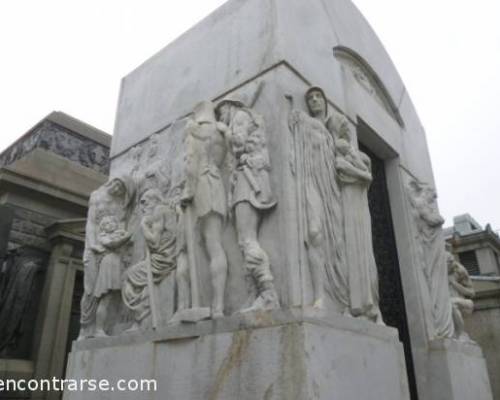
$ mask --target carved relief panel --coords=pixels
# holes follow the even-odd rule
[[[306,254],[301,265],[308,268],[310,278],[300,284],[311,287],[312,301],[301,305],[325,312],[334,303],[333,311],[383,324],[378,302],[378,276],[373,253],[367,191],[372,181],[370,159],[359,150],[349,122],[339,113],[330,113],[326,96],[321,88],[313,87],[304,94],[305,107],[277,108],[288,121],[281,129],[272,108],[262,106],[267,96],[262,82],[249,85],[245,90],[225,96],[216,102],[204,101],[197,103],[190,114],[140,143],[116,160],[110,181],[92,195],[87,231],[85,295],[82,300],[82,336],[97,336],[158,327],[166,324],[215,319],[236,313],[261,312],[289,306],[287,280],[293,269],[277,251],[289,252],[290,242],[280,249],[284,238],[283,227],[297,226],[299,252]],[[295,201],[296,212],[288,222],[283,209],[289,207],[290,201]],[[286,184],[286,175],[292,180],[294,189]]]

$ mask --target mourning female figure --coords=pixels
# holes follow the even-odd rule
[[[105,318],[105,308],[108,301],[100,302],[109,291],[117,289],[117,271],[120,266],[120,247],[127,242],[129,235],[120,227],[125,225],[135,193],[134,185],[128,177],[113,177],[107,183],[92,193],[89,202],[89,208],[86,227],[86,238],[84,254],[84,291],[81,303],[81,338],[92,336],[97,332],[102,335],[104,331],[103,325]],[[96,313],[101,316],[97,322]],[[98,313],[99,304],[101,308]]]
[[[292,160],[292,172],[296,177],[300,228],[304,235],[303,240],[306,248],[313,288],[313,307],[322,309],[325,305],[324,285],[328,281],[328,288],[332,298],[338,303],[340,312],[346,310],[348,304],[344,249],[342,234],[342,214],[340,192],[336,178],[335,161],[335,144],[333,136],[327,127],[331,125],[332,120],[328,112],[326,98],[320,88],[312,87],[305,96],[310,116],[299,110],[292,111],[289,122],[293,137]]]
[[[111,291],[121,291],[121,247],[131,238],[131,234],[125,231],[114,214],[103,217],[99,226],[99,230],[97,236],[97,243],[92,249],[96,254],[101,255],[98,265],[98,273],[94,290],[94,296],[99,299],[96,314],[96,327],[95,336],[106,336],[104,329],[104,323],[106,319],[111,299]]]
[[[346,119],[337,130],[338,137],[336,141],[336,167],[341,189],[344,218],[344,225],[346,252],[346,259],[348,267],[349,297],[350,312],[352,316],[366,318],[378,323],[383,324],[379,306],[378,283],[377,270],[373,250],[371,224],[371,218],[368,205],[367,191],[372,181],[370,158],[354,146],[352,141]]]
[[[415,232],[418,255],[418,259],[421,265],[421,269],[431,303],[434,331],[434,337],[454,337],[453,313],[451,304],[448,278],[448,269],[446,261],[445,244],[442,232],[443,219],[438,210],[435,190],[426,183],[413,180],[408,184],[408,195],[415,222]]]

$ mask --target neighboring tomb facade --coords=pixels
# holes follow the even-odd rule
[[[3,379],[15,378],[19,379],[63,377],[68,351],[79,330],[80,302],[83,277],[83,266],[81,260],[83,255],[87,206],[90,193],[105,182],[109,168],[109,148],[111,139],[109,135],[61,112],[53,112],[46,117],[0,154],[0,372]],[[27,392],[5,393],[9,398],[60,399],[62,394],[58,392]]]
[[[475,293],[474,300],[474,313],[465,315],[465,329],[472,339],[480,345],[486,358],[494,399],[500,398],[500,382],[497,377],[500,376],[500,239],[497,232],[488,224],[484,228],[467,213],[453,218],[453,226],[445,229],[445,238],[451,249],[469,273],[473,289]]]

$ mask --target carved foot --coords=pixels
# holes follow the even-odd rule
[[[207,307],[200,307],[196,308],[191,308],[179,310],[175,313],[173,317],[169,320],[168,324],[175,323],[185,322],[188,323],[193,323],[210,318],[210,309]]]
[[[324,299],[322,298],[320,298],[315,300],[312,306],[315,309],[320,310],[324,310],[325,308]]]
[[[88,339],[93,337],[93,335],[91,334],[80,334],[77,339],[77,341],[80,341]]]
[[[136,322],[134,322],[132,326],[124,331],[124,333],[133,333],[139,330],[140,330],[140,325]]]
[[[224,313],[222,311],[218,310],[216,310],[212,311],[212,313],[211,318],[214,319],[222,318],[224,317]]]
[[[96,331],[94,335],[94,337],[108,337],[108,336],[105,332],[104,330],[100,329],[96,330]]]
[[[372,322],[374,322],[378,325],[385,326],[380,309],[377,306],[375,310],[375,311],[372,310],[368,315]]]
[[[353,316],[349,309],[349,308],[346,307],[343,312],[342,315],[348,317],[353,318]]]
[[[470,337],[467,333],[463,332],[464,333],[459,334],[457,340],[464,342],[475,343]]]
[[[242,313],[256,311],[268,311],[280,308],[280,306],[277,295],[275,291],[268,290],[262,293],[258,296],[250,307],[245,308],[240,311]]]

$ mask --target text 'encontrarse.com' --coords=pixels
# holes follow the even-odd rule
[[[154,379],[120,379],[113,382],[106,379],[62,379],[53,377],[52,379],[0,379],[0,392],[23,392],[28,391],[32,392],[41,391],[50,392],[48,391],[91,392],[98,392],[96,391],[108,392],[113,391],[124,392],[128,391],[133,392],[138,392],[157,391],[157,381]]]

